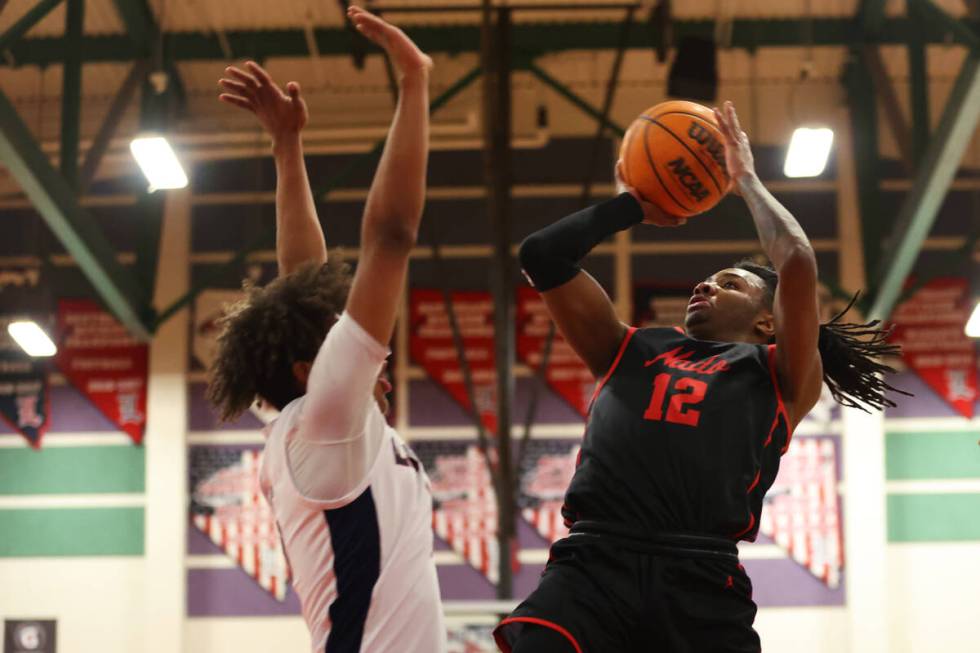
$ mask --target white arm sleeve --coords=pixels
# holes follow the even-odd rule
[[[370,335],[345,312],[330,330],[313,363],[296,432],[287,441],[288,462],[298,490],[309,498],[319,500],[334,500],[343,497],[361,483],[375,459],[384,434],[384,421],[374,399],[374,388],[389,350]]]

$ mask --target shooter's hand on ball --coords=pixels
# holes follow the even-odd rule
[[[674,216],[667,213],[654,204],[646,201],[635,188],[627,185],[624,180],[621,172],[622,160],[619,160],[615,168],[615,178],[617,194],[628,192],[637,200],[643,212],[644,218],[643,223],[664,227],[675,227],[685,225],[687,221],[686,218]]]
[[[733,103],[727,100],[720,111],[716,106],[713,110],[725,143],[725,158],[727,170],[734,183],[732,188],[739,193],[741,183],[746,179],[756,176],[753,157],[748,137],[741,127]]]
[[[295,137],[301,131],[308,121],[308,110],[297,82],[289,82],[284,91],[275,83],[264,69],[256,63],[250,61],[245,64],[246,71],[231,65],[224,72],[231,78],[221,78],[219,83],[224,92],[218,97],[222,101],[250,111],[255,114],[262,125],[272,138],[274,146],[284,138]]]

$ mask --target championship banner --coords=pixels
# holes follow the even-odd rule
[[[895,310],[892,320],[894,328],[890,341],[901,346],[903,359],[912,370],[959,413],[967,418],[972,418],[977,394],[977,361],[974,341],[964,334],[964,328],[971,310],[968,280],[964,278],[949,277],[934,279],[918,290]]]
[[[494,585],[499,581],[499,548],[497,540],[497,503],[491,476],[484,457],[477,445],[466,442],[442,442],[432,441],[413,443],[413,447],[430,479],[433,498],[433,529],[436,535],[443,540],[470,565],[479,571]],[[516,550],[512,555],[516,561]]]
[[[568,531],[561,513],[564,497],[575,470],[580,448],[580,442],[564,440],[528,440],[519,473],[520,486],[519,504],[523,518],[534,527],[547,542],[553,543],[567,536]]]
[[[595,380],[589,369],[557,330],[552,342],[545,377],[547,383],[583,417],[587,416],[590,400],[595,387]],[[517,326],[516,345],[518,358],[535,370],[540,369],[550,326],[552,321],[546,306],[537,291],[530,287],[520,286],[517,295]]]
[[[839,587],[843,563],[842,532],[837,488],[838,482],[838,462],[835,440],[828,437],[798,437],[782,458],[777,478],[765,498],[760,521],[760,533],[772,539],[798,563],[832,589]]]
[[[413,289],[410,296],[410,355],[415,362],[424,368],[431,378],[448,391],[452,398],[468,411],[471,407],[441,290]],[[492,435],[497,429],[496,406],[496,381],[493,333],[493,303],[489,292],[475,291],[457,291],[450,293],[473,383],[477,412],[484,426]]]
[[[43,363],[25,354],[8,334],[7,327],[14,317],[0,318],[0,417],[23,436],[34,449],[40,448],[42,438],[47,428],[50,414],[48,382]]]
[[[262,457],[258,450],[229,447],[197,447],[190,450],[191,494],[192,498],[190,510],[192,523],[265,590],[280,602],[285,600],[290,573],[272,510],[261,491],[259,479]]]
[[[148,346],[137,341],[111,316],[91,300],[60,300],[58,304],[57,329],[60,340],[55,362],[67,379],[86,396],[105,415],[138,444],[142,442],[146,421],[148,358]]]

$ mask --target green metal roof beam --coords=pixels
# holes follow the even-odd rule
[[[869,35],[875,35],[882,25],[884,18],[884,12],[886,0],[862,0],[861,5],[858,11],[858,18],[864,32]]]
[[[0,52],[6,49],[15,42],[54,9],[63,0],[42,0],[27,12],[3,33],[0,37]]]
[[[168,92],[172,90],[179,102],[183,104],[187,96],[172,55],[164,56],[166,39],[162,37],[153,13],[146,0],[113,0],[117,13],[125,26],[132,44],[141,53],[133,59],[149,58],[152,64],[165,70],[168,76],[170,85]]]
[[[886,319],[890,316],[908,275],[934,222],[939,209],[974,132],[980,112],[980,57],[972,53],[964,63],[949,97],[940,123],[927,149],[912,186],[899,212],[893,236],[885,248],[886,253],[879,267],[875,286],[878,290],[868,317],[875,319]]]
[[[866,59],[859,53],[865,46],[858,45],[852,48],[853,54],[844,70],[843,81],[847,95],[852,136],[852,147],[857,185],[861,233],[864,255],[864,260],[869,282],[881,256],[881,242],[886,232],[883,226],[886,218],[880,214],[879,166],[879,153],[877,105],[872,74]]]
[[[79,206],[73,190],[52,166],[40,149],[6,95],[0,92],[0,159],[18,182],[24,192],[100,295],[105,305],[135,337],[149,340],[152,331],[147,325],[151,314],[146,295],[116,260],[116,255],[89,214]]]
[[[913,37],[908,43],[907,54],[909,73],[909,103],[911,108],[912,138],[913,153],[912,160],[914,164],[913,169],[921,162],[928,146],[930,130],[929,101],[929,85],[927,63],[927,54],[920,29],[913,32]],[[913,18],[919,18],[922,10],[917,3],[907,5],[909,16]]]
[[[144,49],[145,56],[151,54],[154,45],[159,35],[158,29],[151,10],[144,0],[112,0],[117,12],[133,42]]]
[[[862,40],[860,28],[852,17],[805,20],[791,19],[746,19],[733,21],[732,46],[740,48],[799,46],[808,30],[812,46],[842,46]],[[532,55],[569,50],[617,49],[621,22],[587,22],[518,24],[513,27],[512,50]],[[242,57],[266,58],[277,57],[308,57],[308,51],[303,29],[290,29],[225,32],[234,53]],[[478,52],[479,29],[477,25],[411,27],[405,31],[428,53]],[[208,60],[225,61],[217,35],[203,32],[168,32],[163,37],[165,51],[176,61]],[[83,40],[83,52],[87,62],[128,61],[145,57],[145,49],[135,45],[127,35],[88,35]],[[66,54],[66,43],[63,37],[41,37],[22,40],[10,47],[17,64],[47,64],[60,62]],[[322,56],[349,55],[352,37],[344,27],[315,29],[316,44]],[[906,44],[916,24],[906,18],[883,18],[879,33],[869,41],[883,44]],[[687,36],[712,37],[716,25],[711,19],[672,22],[675,41]],[[658,46],[659,37],[644,30],[633,30],[626,46],[631,49],[649,49]],[[924,29],[926,43],[946,43],[949,31],[930,22]],[[979,21],[959,21],[974,30]]]
[[[65,33],[72,44],[72,55],[64,60],[62,82],[60,148],[59,152],[61,173],[63,177],[73,189],[77,189],[80,124],[82,97],[82,65],[79,55],[80,40],[82,36],[85,6],[85,0],[67,0],[65,28]]]
[[[621,126],[614,122],[588,102],[576,94],[564,84],[550,75],[532,62],[526,61],[514,65],[526,69],[548,86],[575,106],[594,119],[605,128],[611,131],[617,136],[621,138],[625,135],[625,129]]]
[[[954,41],[969,48],[974,49],[980,48],[980,43],[975,24],[969,26],[966,22],[952,16],[929,0],[907,0],[910,17],[917,13],[926,22],[933,23],[936,29],[940,29],[952,35]]]

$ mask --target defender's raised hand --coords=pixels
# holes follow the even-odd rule
[[[734,106],[731,101],[726,101],[720,111],[716,106],[713,110],[725,142],[725,157],[727,170],[737,189],[739,183],[743,178],[755,176],[754,160],[747,134],[741,128]]]
[[[360,7],[352,6],[348,8],[347,15],[357,30],[387,53],[400,79],[418,76],[426,76],[433,65],[430,57],[421,51],[411,39],[400,29]]]
[[[288,82],[285,92],[275,83],[264,69],[255,62],[250,61],[245,64],[246,71],[234,66],[226,67],[225,72],[228,76],[219,80],[219,84],[224,92],[219,95],[219,99],[227,103],[250,111],[255,114],[274,142],[282,137],[299,133],[307,123],[308,117],[307,106],[301,95],[301,90],[298,82]]]

